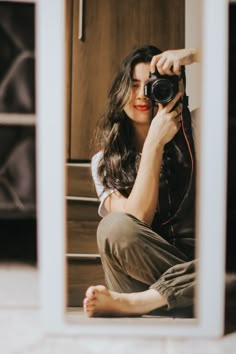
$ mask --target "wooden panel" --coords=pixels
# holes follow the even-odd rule
[[[67,253],[98,253],[97,246],[96,236],[96,232],[98,224],[101,219],[98,213],[98,203],[94,202],[68,201],[67,202]]]
[[[83,254],[87,253],[91,254],[93,253],[98,254],[97,242],[96,237],[96,233],[98,222],[94,221],[68,221],[67,224],[68,239],[67,246],[67,252],[70,253],[83,253]]]
[[[67,306],[82,306],[85,293],[87,288],[92,285],[105,285],[103,269],[101,263],[100,259],[94,260],[79,260],[69,259],[68,262],[68,295]]]
[[[67,195],[69,196],[88,197],[97,198],[97,196],[92,178],[90,165],[86,164],[87,165],[67,165]]]
[[[71,72],[72,50],[72,20],[71,22],[73,7],[73,0],[66,0],[66,8],[65,19],[66,23],[65,44],[65,49],[66,53],[65,57],[66,63],[66,83],[65,81],[66,89],[66,113],[65,111],[66,117],[66,157],[68,160],[70,153],[70,127],[71,105]]]
[[[78,40],[79,0],[74,0],[73,19],[72,85],[72,98],[71,147],[70,160],[89,160],[93,153],[90,142],[92,138],[96,122],[104,111],[109,87],[112,79],[123,58],[133,49],[145,44],[153,44],[164,50],[184,47],[184,31],[185,13],[184,0],[90,0],[86,0],[84,12],[84,41]]]
[[[99,203],[97,202],[90,202],[78,201],[68,200],[67,203],[67,220],[71,220],[76,221],[74,220],[83,221],[98,221],[102,218],[98,215],[98,207]]]

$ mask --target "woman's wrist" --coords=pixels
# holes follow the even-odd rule
[[[201,61],[200,60],[200,54],[198,49],[196,48],[191,48],[189,49],[192,63],[197,62]]]
[[[150,154],[153,150],[153,153],[158,153],[156,152],[162,153],[164,149],[164,145],[165,145],[162,141],[155,137],[155,140],[148,137],[147,137],[144,143],[143,150],[144,152],[145,150]]]

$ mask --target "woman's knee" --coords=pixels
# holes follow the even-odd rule
[[[131,216],[121,212],[112,212],[103,218],[100,223],[97,230],[97,237],[98,247],[100,252],[112,252],[113,247],[119,246],[123,248],[131,247],[138,240],[138,236],[140,231],[140,227],[136,219]]]

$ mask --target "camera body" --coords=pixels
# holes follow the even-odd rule
[[[150,99],[153,103],[154,104],[160,103],[164,105],[171,101],[176,95],[178,93],[179,89],[179,77],[176,75],[162,75],[157,71],[153,73],[150,74],[150,78],[147,82],[144,87],[144,95]]]

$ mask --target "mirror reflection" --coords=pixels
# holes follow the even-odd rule
[[[192,117],[188,105],[185,68],[199,61],[197,49],[185,48],[184,32],[185,2],[177,0],[162,2],[153,0],[136,2],[134,7],[127,1],[116,2],[104,0],[83,2],[75,0],[67,2],[68,72],[68,117],[67,182],[67,225],[68,307],[83,312],[89,317],[144,315],[194,317],[194,289],[196,272],[195,249],[195,192],[196,160],[192,124]]]

